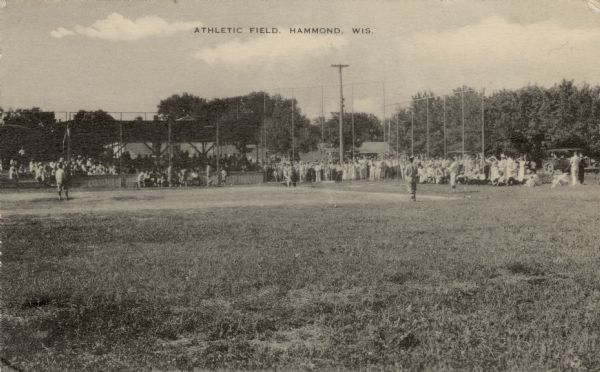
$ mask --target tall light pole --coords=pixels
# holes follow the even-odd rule
[[[352,161],[354,161],[355,155],[355,137],[354,118],[354,84],[352,84],[351,87],[351,101],[352,113],[351,117],[352,133]]]
[[[484,106],[485,92],[485,88],[482,89],[481,104],[481,114],[482,134],[482,160],[485,159],[485,125]]]
[[[216,168],[218,180],[218,181],[220,185],[220,166],[219,162],[220,158],[220,142],[219,135],[220,123],[220,119],[219,117],[216,121],[216,125],[209,125],[204,127],[207,128],[215,128],[216,131],[215,136],[215,141],[213,144],[213,154],[214,156],[216,150]],[[207,177],[207,188],[209,185],[209,180]]]
[[[426,154],[429,159],[430,153],[430,142],[429,115],[429,100],[434,98],[434,96],[427,96],[425,97],[412,100],[414,101],[418,101],[425,100],[426,102]]]
[[[217,159],[216,163],[217,175],[218,184],[220,184],[220,180],[221,176],[220,171],[220,158],[221,153],[219,135],[220,123],[220,119],[218,119],[216,123],[216,135],[217,155]]]
[[[169,115],[168,122],[168,149],[167,147],[168,153],[168,176],[167,174],[168,182],[169,186],[172,186],[172,123],[173,119],[171,115]]]
[[[322,84],[321,89],[321,143],[324,144],[324,124],[325,120],[324,115],[324,88]]]
[[[264,148],[266,144],[265,131],[266,109],[266,94],[263,90],[263,106],[262,119],[260,133],[260,137],[261,157],[260,155],[261,160],[261,164],[263,164],[263,166],[265,161],[264,156]]]
[[[292,88],[291,93],[292,97],[292,101],[291,126],[291,132],[292,152],[292,157],[291,161],[292,165],[295,160],[295,139],[294,128],[294,124],[295,104],[294,91]]]
[[[398,162],[399,152],[399,129],[400,113],[398,109],[398,112],[396,116],[396,159]]]
[[[334,64],[330,67],[335,67],[339,69],[340,91],[340,102],[339,125],[339,149],[340,163],[342,163],[344,159],[344,155],[343,132],[343,107],[344,103],[343,94],[343,88],[342,69],[350,66],[348,65],[338,64]]]
[[[123,162],[123,152],[124,148],[123,139],[122,116],[122,112],[120,113],[119,124],[119,143],[120,147],[119,154],[119,172],[121,177],[120,178],[121,187],[125,186],[124,185],[124,181]]]
[[[414,110],[415,109],[411,110],[411,156],[414,156]]]
[[[426,101],[426,150],[427,158],[431,157],[430,156],[430,152],[429,129],[429,98],[427,98]]]
[[[446,125],[446,96],[444,96],[443,99],[443,128],[444,144],[443,142],[444,148],[444,158],[448,157],[447,156],[447,144]]]
[[[386,136],[387,129],[386,120],[386,113],[385,106],[386,108],[385,95],[385,82],[382,82],[382,103],[383,119],[382,123],[383,125],[383,141],[388,143],[388,147],[389,146],[390,138]],[[388,142],[386,142],[386,138],[387,138],[387,141]]]
[[[464,102],[464,90],[461,90],[461,101],[462,121],[462,156],[464,160],[465,152],[465,121]]]
[[[69,120],[67,122],[67,127],[66,131],[67,135],[66,140],[67,138],[67,162],[70,162],[71,158],[71,130],[70,132],[72,121],[71,123],[72,118],[71,113],[70,111],[68,115],[69,116]]]

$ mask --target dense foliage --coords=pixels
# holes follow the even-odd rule
[[[596,157],[600,156],[600,86],[578,85],[566,80],[550,88],[533,85],[514,90],[505,89],[487,95],[466,87],[456,89],[446,97],[436,96],[431,92],[422,92],[414,95],[410,106],[398,110],[386,122],[392,147],[404,151],[439,156],[463,149],[463,130],[465,151],[481,153],[484,138],[486,155],[505,153],[511,155],[527,154],[534,159],[542,157],[546,149],[560,147],[582,147],[585,153]],[[211,143],[215,140],[217,123],[220,129],[220,142],[234,145],[242,152],[248,152],[248,145],[263,143],[271,154],[288,154],[314,150],[322,140],[337,145],[339,137],[337,113],[327,120],[318,117],[313,123],[303,114],[296,100],[261,92],[253,92],[244,96],[208,100],[186,93],[170,96],[158,104],[158,116],[151,121],[137,120],[120,123],[104,111],[79,111],[69,123],[73,152],[90,156],[110,156],[105,145],[120,142],[146,142],[159,149],[168,137],[168,122],[172,124],[171,139],[178,142],[200,142]],[[57,121],[54,114],[35,108],[10,110],[4,114],[4,123],[0,128],[0,158],[11,158],[23,147],[26,153],[41,159],[55,158],[64,154],[66,123]],[[383,125],[375,115],[366,113],[354,113],[354,140],[351,127],[352,115],[345,113],[344,139],[346,144],[354,143],[358,147],[364,141],[381,141],[383,137]],[[482,120],[485,124],[485,135],[482,139]]]
[[[600,86],[592,87],[586,84],[578,86],[571,81],[566,81],[549,88],[532,85],[515,90],[501,90],[484,97],[484,114],[482,118],[482,93],[465,87],[459,88],[446,98],[435,96],[430,92],[417,94],[411,106],[397,111],[391,127],[395,129],[396,119],[399,124],[399,137],[400,149],[411,149],[411,119],[414,123],[414,153],[427,153],[427,124],[429,120],[429,149],[432,156],[444,155],[444,106],[445,104],[446,142],[446,152],[462,151],[462,108],[464,99],[465,150],[469,152],[482,152],[482,119],[485,123],[485,151],[487,155],[505,153],[511,155],[527,154],[532,158],[542,157],[545,150],[558,147],[583,148],[585,153],[596,157],[600,155]],[[395,131],[392,130],[392,143],[396,141]],[[428,101],[423,97],[431,97]]]

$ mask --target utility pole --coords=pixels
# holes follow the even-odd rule
[[[339,124],[339,147],[340,165],[344,160],[344,153],[343,132],[343,108],[344,104],[343,93],[343,86],[342,69],[350,66],[348,65],[339,64],[335,64],[330,67],[335,67],[339,69],[340,91],[340,101]]]

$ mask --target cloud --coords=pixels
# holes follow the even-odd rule
[[[276,35],[269,35],[245,41],[236,40],[223,43],[215,47],[208,47],[194,53],[194,57],[212,65],[218,63],[224,63],[234,65],[244,65],[274,62],[283,59],[296,59],[302,57],[313,57],[320,54],[325,54],[342,48],[349,43],[347,37],[336,35],[302,35],[278,34]]]
[[[111,41],[135,41],[154,36],[168,36],[178,32],[192,31],[194,27],[201,26],[201,22],[174,22],[170,23],[160,17],[153,15],[143,17],[132,20],[125,17],[118,13],[113,13],[103,19],[98,20],[89,26],[76,25],[72,30],[60,27],[52,31],[51,35],[56,38],[60,38],[76,34],[99,39]]]
[[[372,97],[366,97],[368,98],[354,99],[354,108],[355,112],[381,113],[382,109],[382,98],[377,99]],[[351,109],[351,103],[349,103],[349,109]]]
[[[486,85],[493,81],[502,86],[516,86],[534,82],[543,84],[556,82],[563,78],[585,79],[591,71],[597,70],[597,47],[600,43],[600,28],[578,27],[570,27],[554,20],[550,20],[528,24],[513,23],[495,16],[484,19],[479,23],[441,32],[430,31],[406,36],[396,39],[394,45],[403,63],[411,73],[406,75],[409,83],[419,85],[417,81],[428,81],[431,88],[437,88],[443,85],[464,83]]]
[[[63,27],[60,27],[55,30],[51,31],[50,35],[56,38],[60,38],[71,35],[75,35],[73,34],[75,33]]]

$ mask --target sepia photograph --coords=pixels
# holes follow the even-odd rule
[[[448,371],[600,371],[600,0],[0,0],[0,371]]]

